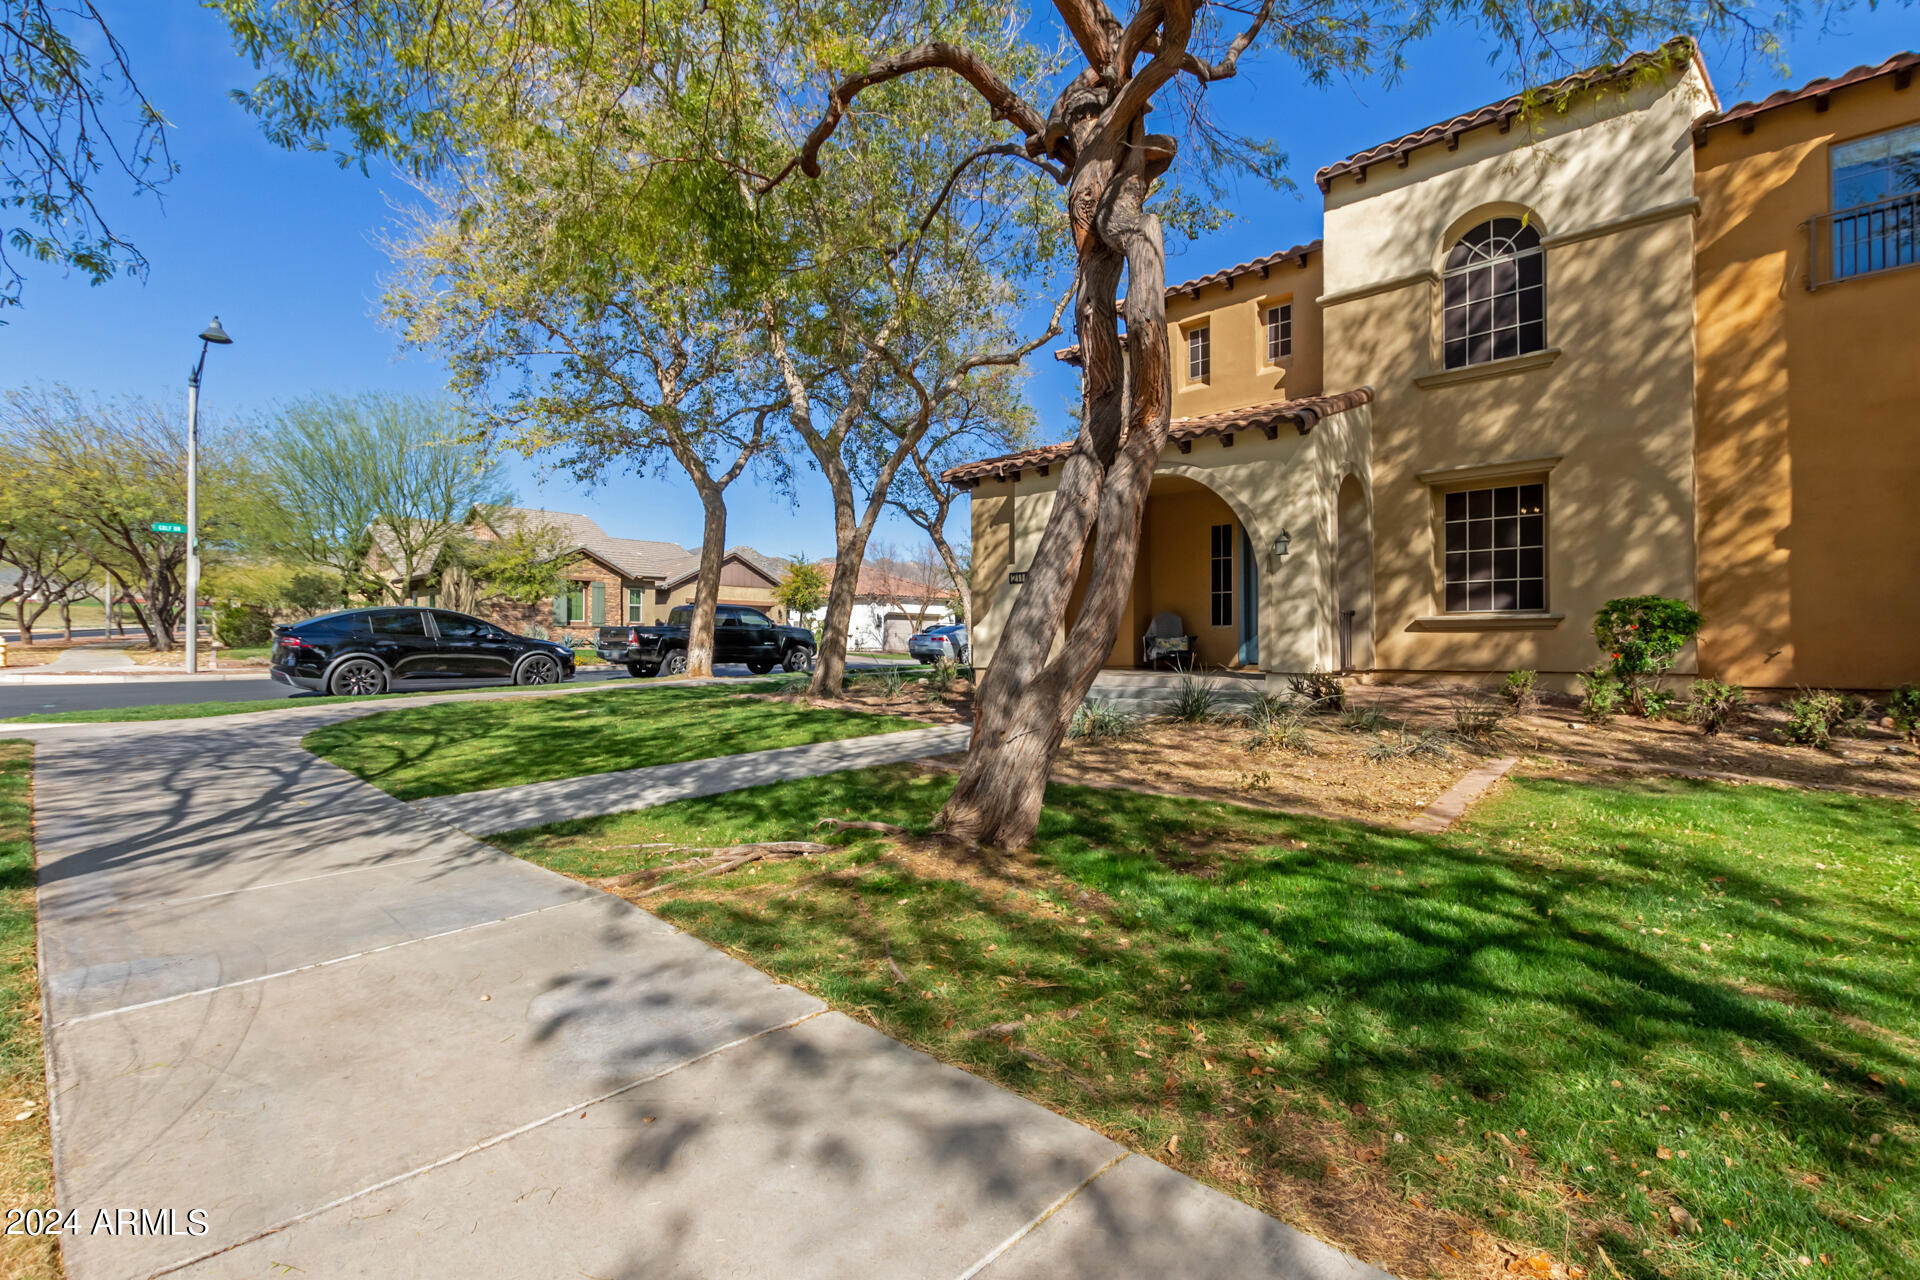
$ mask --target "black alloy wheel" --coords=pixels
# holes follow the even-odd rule
[[[369,659],[357,658],[348,660],[335,669],[329,681],[329,692],[336,696],[369,696],[384,693],[386,686],[386,676],[379,664]]]
[[[667,655],[662,665],[662,670],[666,675],[673,676],[684,675],[687,669],[687,656],[685,650],[676,650]]]
[[[558,683],[560,676],[560,670],[558,662],[550,656],[543,654],[536,654],[524,660],[515,673],[515,683],[522,685],[542,685]]]

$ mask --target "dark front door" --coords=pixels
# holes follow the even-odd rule
[[[438,633],[440,658],[444,671],[453,678],[503,680],[512,674],[512,654],[504,633],[482,620],[446,610],[434,610],[433,619]]]
[[[438,677],[443,672],[435,653],[434,642],[425,623],[422,610],[415,608],[376,609],[366,615],[366,624],[373,651],[387,667],[391,677],[397,680]]]

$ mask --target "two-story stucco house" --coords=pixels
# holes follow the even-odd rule
[[[1175,612],[1204,665],[1281,673],[1331,669],[1397,681],[1529,668],[1562,685],[1597,659],[1590,619],[1608,598],[1657,593],[1697,602],[1708,624],[1680,667],[1760,686],[1880,687],[1920,678],[1920,352],[1911,319],[1920,314],[1920,125],[1914,54],[1723,111],[1689,41],[1425,127],[1321,169],[1323,238],[1169,287],[1174,423],[1151,489],[1129,611],[1108,664],[1137,666],[1150,620]],[[947,478],[972,490],[977,654],[989,662],[1045,521],[1065,444],[958,466]]]

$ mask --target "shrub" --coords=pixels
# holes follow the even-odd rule
[[[1703,678],[1692,681],[1686,718],[1705,735],[1711,736],[1719,733],[1733,721],[1746,701],[1745,691],[1739,686]]]
[[[1445,735],[1436,730],[1412,731],[1403,723],[1398,729],[1386,734],[1369,746],[1367,757],[1370,761],[1377,762],[1426,756],[1438,759],[1449,759],[1450,754]]]
[[[1639,710],[1641,715],[1648,719],[1658,719],[1666,713],[1676,698],[1675,692],[1656,686],[1643,689]]]
[[[1784,733],[1787,738],[1797,743],[1823,748],[1830,745],[1834,724],[1844,717],[1844,707],[1838,695],[1830,691],[1802,689],[1798,695],[1787,700],[1784,706],[1788,718]]]
[[[1531,670],[1516,670],[1508,673],[1500,691],[1513,715],[1525,715],[1532,711],[1537,703],[1537,673]]]
[[[951,658],[941,658],[935,662],[928,677],[929,691],[943,696],[951,691],[958,677],[958,666]]]
[[[1362,705],[1348,705],[1341,714],[1341,725],[1348,730],[1363,733],[1373,733],[1382,729],[1385,719],[1384,715],[1377,707]]]
[[[1606,664],[1602,664],[1580,674],[1583,691],[1581,709],[1583,717],[1588,723],[1599,724],[1605,722],[1618,712],[1623,691],[1621,683]]]
[[[1332,713],[1341,711],[1345,707],[1346,691],[1344,684],[1332,672],[1316,669],[1306,673],[1296,673],[1288,677],[1288,685],[1293,694],[1307,703],[1313,711]]]
[[[1078,707],[1071,718],[1067,737],[1092,742],[1124,739],[1133,735],[1138,727],[1136,718],[1105,701],[1089,699]]]
[[[269,613],[259,606],[241,603],[215,609],[213,621],[214,632],[223,648],[255,648],[272,643],[272,622]]]
[[[884,695],[889,698],[897,697],[903,689],[906,677],[901,667],[889,665],[880,672],[877,682]]]
[[[1220,696],[1212,678],[1196,678],[1190,674],[1182,674],[1169,710],[1170,718],[1180,722],[1197,724],[1212,722],[1219,718]]]
[[[1904,684],[1889,695],[1887,707],[1894,728],[1910,742],[1920,742],[1920,685]]]
[[[1245,745],[1248,750],[1257,752],[1290,751],[1302,754],[1312,754],[1312,747],[1305,721],[1307,710],[1303,704],[1287,703],[1271,714],[1253,723],[1253,733]]]
[[[1701,626],[1701,615],[1684,601],[1658,596],[1638,596],[1610,600],[1597,612],[1593,626],[1594,636],[1606,658],[1608,672],[1619,682],[1628,705],[1637,712],[1647,715],[1647,696]]]
[[[1478,743],[1488,743],[1506,735],[1505,723],[1511,710],[1505,700],[1480,693],[1454,695],[1450,705],[1454,734],[1462,740]]]

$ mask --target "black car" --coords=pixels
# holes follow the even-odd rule
[[[404,681],[489,681],[531,685],[556,683],[574,676],[575,656],[568,645],[511,634],[483,620],[449,610],[401,606],[340,611],[276,629],[270,672],[274,680],[303,689],[341,695],[379,694]]]
[[[744,663],[754,674],[764,674],[779,666],[792,673],[812,668],[816,643],[809,629],[776,624],[760,610],[746,606],[719,604],[715,610],[713,662],[718,663]],[[663,625],[606,626],[598,632],[596,651],[605,661],[626,667],[635,678],[660,674],[677,675],[685,673],[692,606],[674,606]]]

